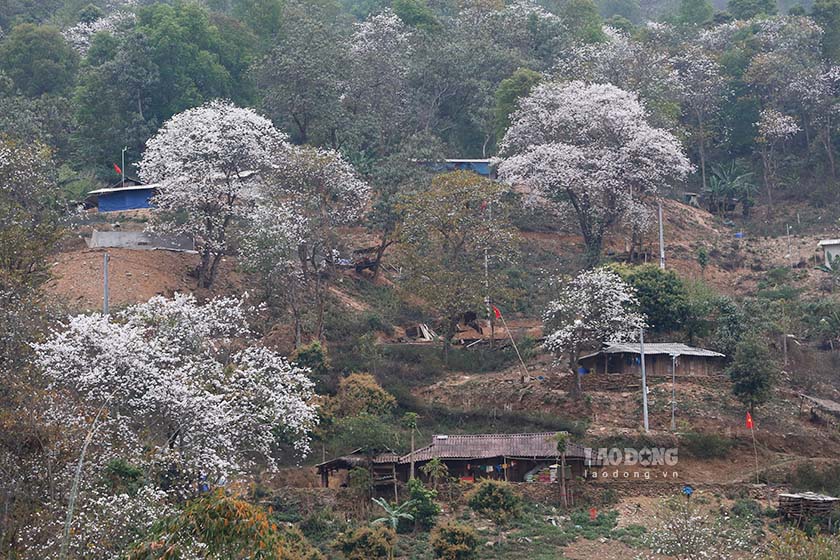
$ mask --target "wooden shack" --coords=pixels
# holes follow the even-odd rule
[[[831,520],[835,515],[840,504],[840,498],[809,492],[804,492],[800,493],[789,493],[779,494],[779,506],[778,511],[783,515],[799,522],[804,519],[819,518],[827,518],[831,524]]]
[[[725,355],[711,350],[693,347],[679,343],[645,343],[645,367],[647,376],[708,376],[722,373]],[[641,349],[639,343],[614,343],[605,345],[600,351],[583,356],[577,362],[584,369],[583,373],[602,373],[613,374],[641,373]]]
[[[415,476],[425,480],[421,467],[433,459],[439,459],[447,467],[449,475],[465,482],[473,482],[483,479],[505,480],[510,482],[543,481],[543,474],[549,472],[558,473],[557,465],[560,461],[556,437],[559,432],[541,432],[513,434],[435,435],[431,444],[403,456],[388,452],[370,456],[358,450],[316,465],[323,487],[336,488],[348,485],[348,472],[354,468],[365,468],[370,470],[375,492],[381,495],[396,491],[397,483],[409,481],[411,461],[415,462]],[[568,442],[565,455],[567,480],[585,476],[584,472],[588,467],[601,465],[590,450],[576,443]],[[553,482],[558,477],[554,477],[546,482]]]
[[[533,480],[538,472],[551,468],[559,462],[556,439],[558,432],[542,432],[538,433],[455,435],[435,435],[431,444],[400,458],[400,471],[408,473],[405,467],[414,459],[416,472],[423,479],[421,467],[433,459],[438,459],[447,466],[449,475],[467,482],[472,482],[482,479],[504,480],[512,482],[521,482]],[[567,446],[566,454],[567,474],[569,479],[583,475],[587,462],[591,457],[583,446],[569,442]]]
[[[374,455],[364,454],[360,448],[348,454],[317,464],[316,468],[321,479],[321,486],[327,488],[335,488],[347,486],[349,471],[355,468],[364,468],[369,470],[374,487],[387,486],[394,486],[397,481],[397,465],[400,457],[395,453],[389,451]]]

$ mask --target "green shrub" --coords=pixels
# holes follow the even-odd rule
[[[501,525],[520,515],[522,506],[521,499],[512,489],[509,484],[497,481],[485,480],[478,484],[468,495],[468,504],[471,509]]]
[[[682,444],[690,454],[697,458],[706,459],[723,458],[728,455],[732,447],[732,440],[716,434],[690,433],[684,435],[681,440]]]
[[[738,499],[732,507],[731,511],[734,516],[744,518],[751,518],[761,516],[761,506],[755,500],[749,499]]]
[[[809,491],[825,493],[833,495],[840,493],[840,464],[831,465],[827,465],[819,469],[811,462],[807,462],[799,465],[793,474],[790,481],[793,487],[797,491]]]
[[[370,527],[360,527],[351,532],[340,534],[335,543],[335,548],[341,552],[347,560],[368,560],[387,559],[391,558],[396,540],[396,532],[389,527],[379,526],[374,528]]]
[[[409,513],[413,515],[415,527],[425,530],[427,530],[434,526],[437,517],[440,513],[441,509],[435,501],[437,494],[435,490],[427,488],[420,480],[415,478],[408,482],[409,496],[409,500],[413,501],[414,505],[410,508]]]
[[[448,523],[434,529],[431,536],[431,544],[436,558],[444,560],[473,560],[478,558],[477,550],[479,543],[477,534],[470,526],[454,523]]]
[[[307,516],[300,522],[299,527],[302,532],[310,541],[317,542],[326,542],[332,540],[344,527],[344,522],[336,516],[332,510],[326,509],[321,509],[313,512]]]

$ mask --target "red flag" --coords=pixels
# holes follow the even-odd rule
[[[121,175],[122,175],[122,171],[120,167],[115,163],[113,163],[113,167],[116,172]]]
[[[754,425],[752,417],[749,411],[746,414],[746,428],[751,429],[753,429]]]
[[[494,312],[496,320],[497,319],[501,319],[501,313],[499,309],[495,306],[492,307],[492,308]]]

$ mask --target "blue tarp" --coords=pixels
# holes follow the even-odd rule
[[[153,194],[153,188],[147,189],[134,189],[100,194],[98,197],[98,212],[104,212],[119,211],[148,208],[152,207],[149,201]]]

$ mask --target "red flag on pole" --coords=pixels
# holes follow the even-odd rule
[[[120,167],[115,163],[113,163],[113,167],[116,172],[121,175],[122,175],[122,171]]]
[[[746,414],[746,428],[750,429],[754,429],[754,425],[752,417],[749,411]]]
[[[501,313],[499,309],[495,306],[492,307],[492,308],[494,312],[496,320],[497,319],[501,319]]]

